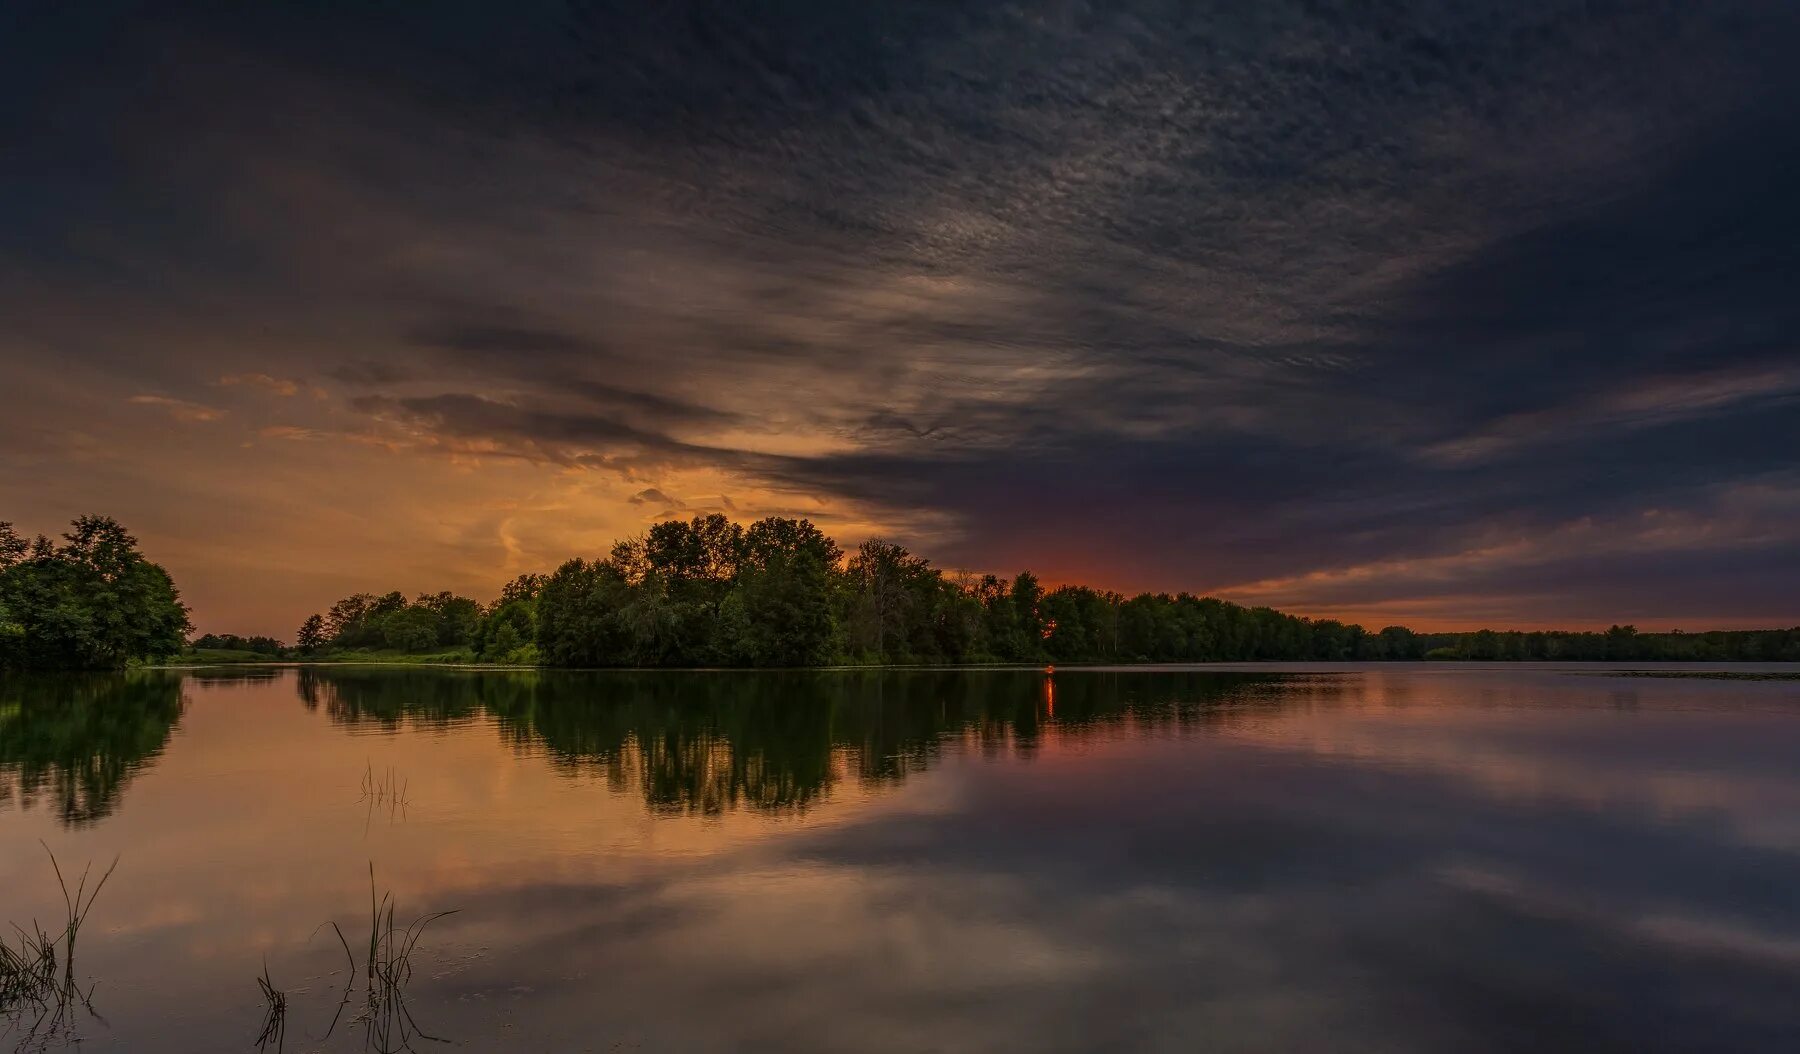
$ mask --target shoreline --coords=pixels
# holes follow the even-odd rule
[[[395,659],[333,660],[274,659],[265,661],[203,661],[136,666],[138,670],[186,670],[252,668],[390,667],[493,672],[685,673],[814,673],[882,671],[1007,672],[1246,672],[1292,670],[1298,673],[1344,673],[1423,668],[1447,671],[1527,669],[1576,674],[1695,680],[1800,681],[1800,661],[1723,660],[1718,662],[1635,660],[1263,660],[1204,663],[1097,663],[859,664],[797,667],[572,667]]]

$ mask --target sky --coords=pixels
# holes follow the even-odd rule
[[[1201,592],[1374,626],[1726,628],[1800,624],[1800,6],[1786,0],[994,3],[73,4],[27,0],[0,6],[0,516],[50,534],[83,512],[117,516],[175,576],[202,630],[291,636],[301,617],[352,591],[451,589],[478,597],[673,515],[808,516],[846,543],[888,536],[942,566],[1118,589]]]

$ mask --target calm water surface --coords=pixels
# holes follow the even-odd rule
[[[264,967],[290,995],[286,1050],[362,1050],[370,1040],[354,1002],[327,1037],[347,976],[329,921],[366,936],[370,864],[407,917],[455,909],[425,932],[407,1000],[432,1049],[596,1051],[1800,1050],[1800,683],[1642,679],[1585,669],[1391,666],[1329,670],[575,674],[297,668],[0,681],[0,922],[59,919],[62,905],[40,838],[66,866],[121,859],[83,934],[77,971],[99,985],[79,1031],[85,1050],[153,1052],[251,1050],[263,1015],[254,979]]]

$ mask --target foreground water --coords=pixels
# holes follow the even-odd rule
[[[65,866],[121,860],[80,938],[77,973],[98,986],[76,1029],[85,1050],[252,1050],[265,1013],[254,978],[264,970],[288,993],[285,1050],[360,1050],[383,1042],[359,989],[345,1006],[346,957],[327,921],[366,941],[371,877],[399,898],[399,919],[454,909],[424,932],[404,998],[419,1028],[462,1049],[524,1051],[1800,1050],[1800,682],[1637,679],[1590,668],[1392,666],[1331,670],[574,674],[299,668],[0,681],[0,922],[61,919],[61,899],[40,838]]]

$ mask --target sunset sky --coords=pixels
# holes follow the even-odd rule
[[[809,516],[846,543],[885,534],[944,566],[1133,590],[1188,590],[1374,625],[1725,627],[1800,624],[1800,5],[1786,0],[1171,3],[221,4],[24,3],[0,5],[0,516],[52,534],[81,512],[116,515],[177,578],[201,630],[292,636],[301,617],[352,591],[453,589],[486,600],[510,577],[594,553],[668,515]]]

